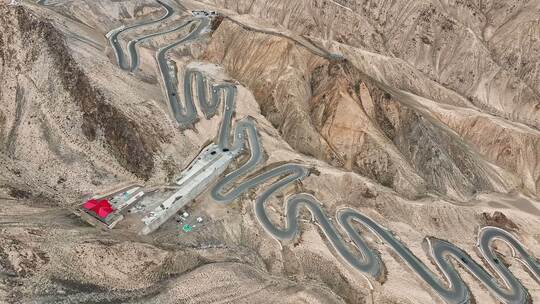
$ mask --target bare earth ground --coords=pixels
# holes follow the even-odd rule
[[[318,197],[328,215],[345,206],[365,213],[390,230],[433,271],[437,271],[425,253],[421,240],[428,235],[452,242],[482,263],[475,250],[477,228],[490,224],[513,232],[532,254],[540,258],[540,1],[330,1],[308,0],[170,1],[166,1],[178,11],[169,20],[120,35],[123,44],[135,37],[177,24],[191,14],[186,9],[211,9],[227,16],[206,36],[173,52],[180,80],[187,66],[198,68],[214,81],[238,82],[236,118],[254,116],[265,152],[266,166],[290,160],[315,167],[318,172],[270,201],[271,219],[282,222],[284,197],[301,189]],[[49,1],[45,7],[26,0],[21,6],[0,5],[0,252],[0,303],[438,303],[442,302],[388,247],[359,225],[370,246],[380,253],[388,273],[383,283],[368,280],[339,259],[307,212],[301,214],[301,234],[292,242],[279,242],[267,235],[254,217],[252,202],[258,191],[253,191],[227,207],[216,204],[206,192],[188,208],[191,214],[204,216],[205,223],[190,233],[184,233],[173,220],[148,237],[137,236],[126,223],[111,231],[92,228],[70,212],[88,194],[102,192],[132,181],[152,187],[170,181],[217,133],[221,117],[199,120],[194,129],[180,131],[169,112],[155,58],[155,50],[189,31],[159,36],[140,45],[141,65],[137,72],[127,73],[118,68],[105,34],[120,25],[156,19],[164,13],[155,1],[72,1]],[[502,244],[497,247],[513,274],[526,286],[534,303],[540,302],[540,286]],[[466,271],[459,270],[478,304],[498,302]],[[342,54],[344,60],[331,58],[323,51]]]

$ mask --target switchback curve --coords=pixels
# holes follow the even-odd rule
[[[515,256],[528,270],[533,278],[540,281],[540,264],[536,258],[528,254],[524,247],[512,234],[499,228],[489,226],[479,229],[477,246],[481,255],[497,275],[492,275],[470,257],[465,251],[446,241],[427,237],[428,254],[445,278],[441,279],[422,262],[400,241],[390,231],[359,211],[348,208],[341,209],[336,213],[337,222],[355,246],[358,255],[353,252],[340,235],[336,226],[327,215],[316,198],[306,193],[295,194],[287,198],[285,206],[285,228],[281,228],[271,220],[266,211],[266,202],[277,192],[288,186],[309,176],[309,168],[299,164],[289,163],[267,170],[242,182],[241,179],[256,168],[262,161],[262,149],[254,121],[250,118],[245,118],[236,122],[233,132],[234,143],[228,143],[232,120],[235,92],[235,87],[231,84],[212,85],[210,102],[207,98],[207,83],[203,74],[197,71],[188,70],[184,78],[185,106],[180,103],[176,97],[175,84],[165,58],[166,52],[174,47],[199,35],[209,24],[208,19],[200,19],[197,29],[187,36],[159,50],[156,55],[173,113],[179,124],[184,126],[195,122],[197,114],[192,98],[192,87],[194,78],[197,84],[199,103],[204,114],[208,119],[214,115],[219,104],[221,90],[227,91],[222,124],[220,128],[218,140],[222,149],[244,149],[249,146],[250,156],[247,161],[221,179],[211,190],[211,197],[219,203],[227,204],[238,198],[247,191],[273,181],[255,200],[255,215],[265,231],[278,240],[292,240],[299,232],[298,218],[300,209],[305,207],[322,230],[334,249],[351,267],[382,282],[384,274],[384,265],[378,253],[370,248],[359,232],[353,226],[354,222],[359,223],[378,237],[402,259],[420,279],[430,286],[437,295],[447,303],[469,303],[473,301],[472,295],[453,264],[449,262],[451,258],[476,277],[491,293],[495,298],[504,303],[528,303],[532,300],[527,290],[498,258],[492,249],[494,240],[502,240],[515,252]]]

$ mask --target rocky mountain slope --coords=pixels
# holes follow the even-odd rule
[[[286,196],[302,191],[315,195],[330,216],[344,206],[360,210],[391,231],[430,269],[438,273],[425,251],[424,236],[447,240],[466,251],[481,265],[487,265],[475,252],[478,227],[492,225],[514,233],[532,255],[540,256],[540,1],[392,1],[312,0],[168,1],[175,13],[162,22],[131,30],[119,36],[121,46],[140,36],[175,26],[191,17],[190,10],[219,11],[209,30],[197,39],[174,48],[169,57],[180,81],[187,67],[200,69],[214,82],[234,82],[238,88],[235,119],[251,116],[256,122],[266,161],[259,171],[292,161],[310,166],[316,172],[269,201],[271,218],[284,226]],[[276,241],[258,224],[252,203],[261,189],[254,189],[229,206],[217,205],[206,192],[189,207],[191,212],[204,214],[206,224],[186,235],[173,220],[148,237],[140,236],[123,226],[105,231],[88,226],[70,212],[87,196],[134,182],[150,187],[171,181],[219,131],[220,115],[207,121],[201,116],[193,128],[182,130],[171,115],[156,59],[157,50],[193,31],[193,26],[144,41],[139,45],[140,65],[136,72],[121,71],[106,35],[114,28],[158,19],[165,13],[159,2],[149,0],[123,1],[48,0],[14,5],[0,4],[0,206],[0,302],[17,303],[444,303],[390,248],[361,226],[355,225],[384,262],[385,274],[378,280],[364,276],[341,260],[307,211],[300,214],[301,233],[292,242]],[[495,242],[496,253],[528,290],[532,302],[540,301],[540,286],[502,242]],[[477,303],[497,303],[497,299],[469,273],[456,266]]]

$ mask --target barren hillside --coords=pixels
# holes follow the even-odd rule
[[[0,1],[0,224],[0,303],[540,303],[540,1],[482,1],[240,0],[236,1],[206,0],[80,0]],[[136,213],[154,201],[164,210],[166,190],[183,191],[181,182],[211,145],[221,148],[219,156],[201,171],[225,161],[216,178],[196,184],[197,195],[151,234],[140,233],[141,222]],[[123,189],[136,184],[144,194],[112,229],[86,223],[80,216],[81,205],[90,198]],[[200,172],[188,182],[201,180]]]

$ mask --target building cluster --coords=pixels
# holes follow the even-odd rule
[[[180,175],[175,178],[175,182],[172,184],[146,189],[139,185],[131,185],[107,194],[93,196],[88,199],[78,208],[77,213],[85,220],[95,226],[103,226],[111,229],[127,217],[135,218],[140,234],[146,235],[156,230],[171,218],[180,216],[184,223],[189,215],[185,213],[181,214],[178,213],[207,189],[209,185],[219,177],[240,152],[221,149],[215,144],[211,144],[202,150]],[[185,226],[184,232],[190,230],[194,225]],[[197,218],[197,222],[202,222],[202,218]]]

